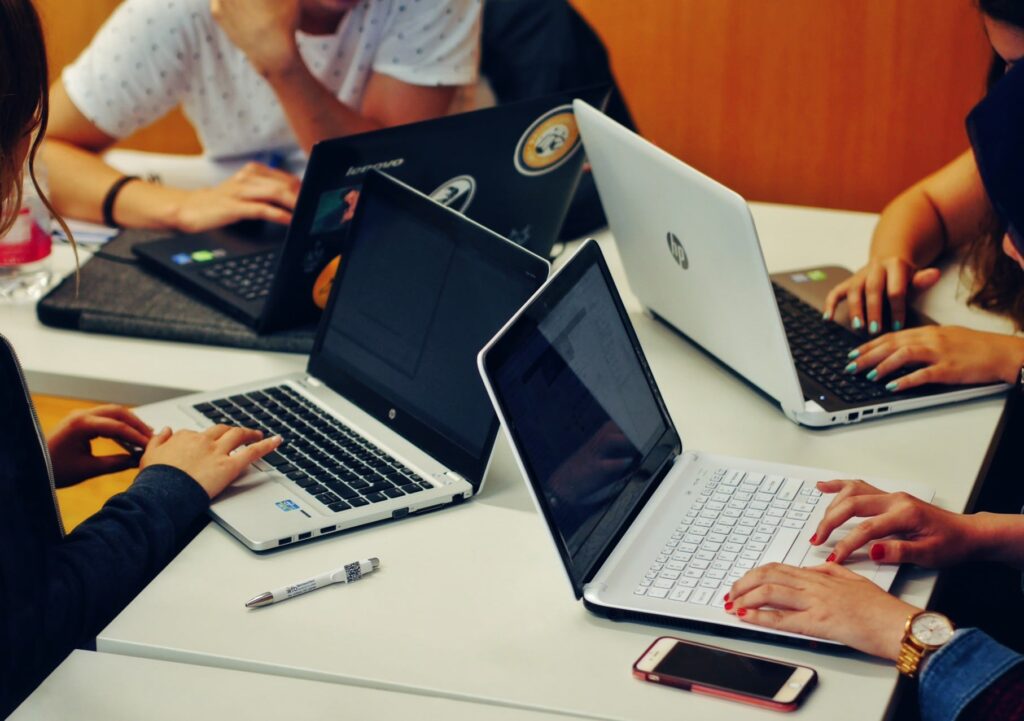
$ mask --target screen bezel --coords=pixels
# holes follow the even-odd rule
[[[592,239],[586,241],[567,263],[562,267],[491,342],[480,355],[481,370],[487,377],[492,399],[497,405],[514,449],[520,444],[515,423],[510,420],[507,406],[495,381],[497,370],[517,349],[520,342],[572,289],[585,273],[595,266],[599,269],[631,345],[638,358],[666,429],[634,472],[633,479],[648,480],[644,493],[637,497],[631,510],[614,529],[609,529],[607,545],[590,563],[577,567],[560,535],[553,510],[547,502],[542,488],[524,455],[516,451],[536,500],[560,555],[577,599],[582,597],[584,587],[595,575],[658,485],[673,460],[681,451],[681,441],[676,431],[598,243]]]
[[[472,454],[411,413],[407,413],[394,401],[387,399],[342,369],[334,366],[322,351],[331,315],[337,301],[338,290],[345,281],[346,271],[351,263],[341,262],[309,358],[307,372],[356,405],[375,419],[400,435],[469,482],[476,493],[480,486],[494,445],[499,423],[497,417],[492,411],[485,443],[479,455]],[[521,274],[533,284],[527,298],[540,287],[547,277],[550,267],[547,261],[458,213],[435,202],[419,192],[375,169],[369,173],[363,185],[363,193],[379,196],[401,205],[421,221],[451,238],[455,244],[473,243],[475,250],[495,263],[512,269]],[[350,254],[356,252],[365,204],[360,202],[352,221]]]
[[[659,637],[634,664],[634,670],[643,674],[652,682],[663,683],[699,692],[703,691],[717,695],[731,697],[735,696],[782,706],[789,706],[797,702],[816,678],[816,672],[809,667],[778,660],[672,637]],[[792,669],[792,673],[781,683],[778,690],[771,696],[752,693],[743,689],[710,684],[698,679],[686,678],[659,671],[660,666],[678,645],[709,650],[718,653],[754,659],[784,668]]]

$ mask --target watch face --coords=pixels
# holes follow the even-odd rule
[[[945,643],[952,637],[954,630],[951,622],[942,614],[927,612],[917,616],[912,623],[911,632],[915,639],[928,646],[939,646]]]

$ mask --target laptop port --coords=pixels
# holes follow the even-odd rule
[[[312,536],[312,532],[303,532],[298,535],[298,539],[299,541],[307,539],[311,537]]]
[[[278,545],[281,546],[291,543],[292,539],[291,537],[288,537],[280,539],[279,538]]]
[[[853,422],[859,419],[861,413],[857,412],[853,412],[849,414],[848,415],[847,419],[849,422]]]
[[[336,525],[330,525],[320,529],[320,533],[323,534],[329,533],[335,531],[337,527]]]
[[[874,414],[874,410],[872,409],[868,409],[864,411],[863,412],[862,416],[866,417]]]
[[[406,516],[410,514],[409,508],[396,509],[392,514],[392,518],[400,518]]]
[[[888,411],[889,407],[888,406],[878,407],[878,413],[883,413]]]

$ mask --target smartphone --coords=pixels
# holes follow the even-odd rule
[[[817,674],[813,669],[669,637],[659,637],[634,664],[633,673],[639,679],[776,710],[794,711],[817,681]]]

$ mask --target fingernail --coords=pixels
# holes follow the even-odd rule
[[[812,544],[816,544],[817,542],[817,536],[815,533],[810,539],[810,543]]]
[[[848,353],[848,358],[851,359],[855,359],[859,357],[860,353],[859,349],[854,349]]]
[[[856,362],[850,362],[845,368],[845,372],[852,374],[857,371],[857,366]]]
[[[895,381],[888,383],[885,387],[885,389],[890,392],[895,391],[899,388],[899,383]]]
[[[873,381],[878,377],[878,373],[876,369],[872,369],[866,376],[867,380]]]
[[[731,602],[726,602],[724,606],[724,610],[728,611],[732,610],[734,604]]]
[[[823,320],[827,321],[831,320],[831,314],[826,311],[826,312],[823,313],[822,318]]]
[[[894,321],[893,324],[893,330],[895,331],[899,331],[902,329],[903,325],[904,324],[900,321]]]
[[[728,592],[724,595],[723,600],[728,601],[729,601],[730,595]]]
[[[738,616],[743,617],[746,615],[747,611],[745,608],[742,608],[738,609],[737,614]]]
[[[159,431],[158,435],[162,435],[167,433],[171,431],[170,427],[165,426]]]
[[[863,323],[859,316],[852,319],[852,325],[853,329],[858,330],[862,329]]]
[[[879,325],[877,321],[871,321],[869,327],[869,334],[877,334],[879,329]]]
[[[884,547],[880,544],[875,544],[871,546],[869,551],[869,555],[872,560],[877,561],[884,559],[885,552]]]
[[[826,562],[828,563],[832,563],[836,561],[836,553],[832,553],[827,557]]]

